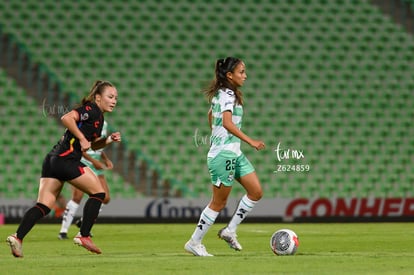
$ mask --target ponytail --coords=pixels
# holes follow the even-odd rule
[[[236,103],[242,105],[243,105],[243,99],[241,91],[238,88],[231,84],[227,78],[227,72],[233,72],[235,68],[241,61],[240,59],[233,57],[228,57],[224,59],[217,59],[215,66],[215,78],[205,90],[203,91],[207,98],[209,102],[210,102],[220,88],[226,88],[230,89],[235,92],[236,98]]]

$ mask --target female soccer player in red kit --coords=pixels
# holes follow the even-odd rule
[[[113,133],[106,138],[100,138],[103,125],[105,112],[112,112],[116,105],[118,96],[115,86],[107,81],[95,81],[88,95],[82,101],[81,106],[62,116],[61,120],[66,129],[64,134],[59,141],[46,156],[43,162],[37,201],[35,205],[26,212],[15,234],[8,236],[6,240],[10,247],[12,254],[16,257],[23,257],[22,244],[24,238],[39,220],[49,213],[62,189],[66,181],[89,195],[83,210],[83,221],[79,233],[74,239],[75,243],[94,253],[100,254],[101,250],[93,243],[90,237],[90,231],[98,215],[102,202],[105,197],[105,191],[95,174],[81,162],[82,153],[90,148],[95,149],[102,148],[111,143],[122,141],[120,132]]]

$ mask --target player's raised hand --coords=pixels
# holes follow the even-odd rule
[[[119,132],[114,132],[116,133],[112,133],[110,136],[110,139],[114,142],[121,142],[121,133]]]

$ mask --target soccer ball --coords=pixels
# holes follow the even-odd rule
[[[271,236],[270,242],[270,246],[273,252],[277,255],[291,255],[295,254],[299,245],[299,242],[298,237],[295,232],[289,229],[281,229],[277,231]]]

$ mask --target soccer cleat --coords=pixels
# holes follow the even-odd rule
[[[200,243],[195,243],[194,241],[190,240],[185,244],[184,248],[186,251],[194,255],[195,256],[213,256],[213,255],[208,253],[204,245]]]
[[[242,247],[239,242],[238,242],[236,233],[228,231],[227,227],[222,229],[218,232],[218,237],[223,240],[227,242],[227,243],[230,247],[231,248],[237,251],[241,251],[242,249]]]
[[[17,234],[14,234],[7,237],[6,241],[9,245],[11,249],[11,253],[12,253],[14,257],[23,257],[22,246],[22,240],[18,239],[16,235]]]
[[[58,236],[58,239],[63,240],[64,240],[68,239],[67,234],[68,233],[60,232]]]
[[[83,247],[89,251],[97,254],[101,254],[102,253],[100,249],[95,245],[89,236],[86,237],[82,236],[78,233],[78,235],[73,239],[75,244],[76,244]]]

